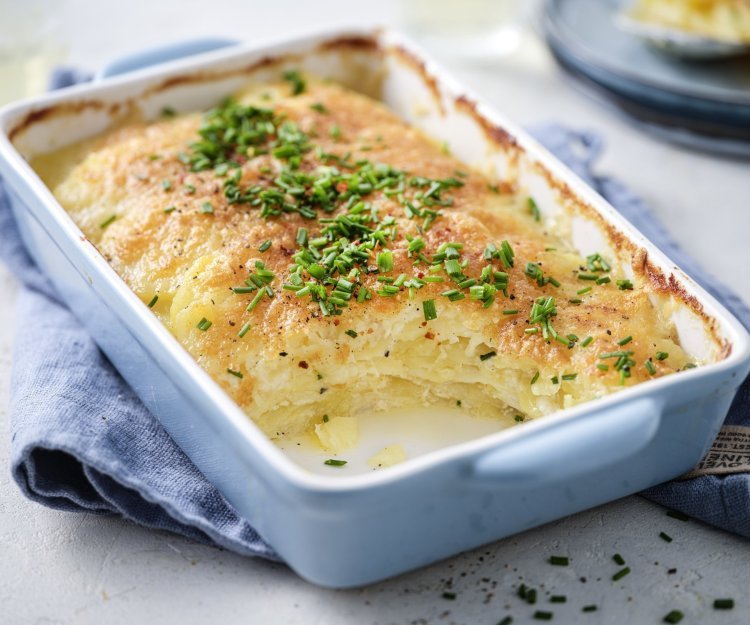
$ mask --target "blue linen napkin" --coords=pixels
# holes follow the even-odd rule
[[[243,554],[279,559],[273,551],[192,464],[126,384],[61,301],[23,248],[0,182],[0,256],[20,281],[17,315],[24,323],[16,339],[10,407],[11,423],[11,469],[16,482],[26,497],[53,508],[102,514],[115,513],[147,527],[163,529]],[[640,200],[614,179],[594,175],[592,168],[604,144],[594,132],[579,132],[552,123],[532,129],[537,138],[625,215],[640,230],[699,281],[750,328],[750,311],[735,294],[707,276],[673,241]],[[750,474],[725,477],[707,476],[660,486],[649,490],[645,496],[725,529],[750,536]],[[750,424],[750,381],[745,382],[726,422]],[[83,79],[77,72],[61,71],[53,76],[53,87],[67,86]]]

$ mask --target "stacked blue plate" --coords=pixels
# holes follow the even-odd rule
[[[551,50],[560,64],[588,93],[615,107],[637,123],[648,128],[649,132],[678,143],[723,154],[750,158],[750,56],[710,61],[683,60],[660,51],[618,26],[618,18],[627,2],[622,0],[547,0],[543,17],[544,32]]]

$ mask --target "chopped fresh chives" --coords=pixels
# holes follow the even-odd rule
[[[553,565],[560,566],[569,566],[569,558],[566,556],[560,556],[552,555],[549,559],[549,563]]]
[[[436,319],[438,315],[437,314],[436,306],[434,300],[430,299],[423,302],[423,309],[424,317],[426,321],[430,321]]]
[[[554,376],[552,377],[551,378],[551,382],[556,385],[559,384],[559,380],[558,376]]]
[[[580,344],[581,347],[587,347],[594,340],[592,336],[588,336],[582,340]]]
[[[249,321],[243,325],[238,334],[239,338],[243,338],[251,328],[251,322]]]
[[[116,214],[113,214],[105,220],[104,221],[100,223],[100,228],[103,229],[110,225],[112,223],[116,220],[117,216]]]
[[[626,279],[616,280],[616,284],[620,290],[633,290],[634,286],[632,282],[630,280]]]
[[[211,202],[205,201],[207,202],[202,203],[201,208],[201,213],[208,214],[213,214],[214,212],[214,208]]]
[[[330,466],[341,467],[347,464],[347,461],[343,460],[333,459],[328,459],[323,463],[326,465]]]
[[[730,598],[724,598],[722,599],[715,599],[713,605],[714,609],[723,610],[728,610],[734,608],[734,599]]]
[[[537,370],[532,378],[530,382],[530,385],[532,385],[536,383],[540,376],[540,372],[541,371]]]
[[[632,356],[634,352],[630,351],[615,351],[611,352],[603,352],[599,354],[599,359],[622,358]]]
[[[585,605],[582,609],[583,612],[593,612],[597,611],[597,606],[594,604]]]
[[[231,287],[231,290],[236,294],[247,294],[256,291],[258,287],[254,286],[247,285],[249,286],[243,286]]]
[[[461,275],[461,267],[458,261],[453,258],[444,260],[444,265],[446,273],[452,277]]]
[[[628,575],[631,571],[632,570],[628,567],[624,567],[624,568],[615,573],[612,577],[612,581],[617,581]]]
[[[522,415],[515,415],[514,418],[515,422],[519,422],[519,423],[524,421],[524,416]]]
[[[594,253],[586,257],[587,265],[590,271],[595,272],[609,272],[611,269],[611,267],[607,261],[598,253]]]
[[[262,253],[268,250],[272,245],[272,241],[270,239],[266,240],[260,245],[258,249]]]
[[[297,232],[295,240],[297,244],[303,247],[307,245],[308,239],[308,232],[306,228],[300,227]]]
[[[673,538],[664,532],[660,532],[659,537],[663,540],[668,543],[673,541]]]
[[[358,333],[355,331],[351,329],[347,329],[345,332],[345,334],[346,334],[352,338],[356,338],[358,337]]]
[[[465,298],[465,294],[456,289],[451,289],[441,293],[441,295],[447,297],[451,301],[455,301],[460,300]]]
[[[151,308],[156,304],[159,298],[158,294],[155,294],[148,304],[148,307]]]
[[[547,282],[558,288],[562,285],[559,281],[552,277],[547,277]]]
[[[611,282],[611,280],[609,276],[602,276],[596,280],[596,285],[601,285],[606,284]]]
[[[506,309],[508,310],[503,310],[502,313],[504,315],[514,315],[518,314],[519,310],[517,309]]]
[[[529,213],[531,214],[535,221],[539,222],[541,219],[541,212],[535,200],[530,196],[528,198],[528,205]]]
[[[319,280],[323,280],[326,276],[326,272],[325,268],[320,265],[316,263],[311,263],[307,268],[308,273],[313,277]]]
[[[682,521],[688,521],[689,517],[683,513],[675,510],[667,510],[666,515],[671,517],[672,518]]]
[[[575,380],[577,377],[577,373],[574,373],[570,374],[566,374],[562,375],[562,380],[569,381]]]
[[[323,422],[325,423],[329,421],[329,416],[326,414],[324,414],[322,418]]]
[[[612,559],[613,559],[615,563],[621,566],[625,564],[625,561],[621,554],[617,553],[615,554],[614,555]]]
[[[598,370],[605,371],[605,372],[609,370],[609,366],[605,364],[599,363],[598,362],[596,366]]]
[[[666,352],[661,351],[657,351],[656,354],[656,359],[660,361],[662,361],[668,358],[669,354]]]
[[[208,330],[212,325],[212,322],[207,319],[204,316],[198,323],[196,326],[199,330],[204,331]]]
[[[582,302],[582,300],[578,298],[574,298],[569,300],[569,303],[576,305],[581,304]]]
[[[532,334],[536,334],[539,332],[539,328],[535,327],[531,328],[528,328],[524,330],[525,333],[530,335]]]
[[[283,73],[283,79],[291,84],[292,90],[292,94],[296,96],[304,92],[306,87],[305,81],[297,70],[289,70]]]
[[[580,280],[593,281],[595,281],[600,277],[595,274],[585,273],[579,273],[577,277]]]
[[[378,253],[376,259],[377,265],[380,271],[384,273],[393,270],[393,255],[390,250],[386,250]]]
[[[568,598],[564,595],[553,595],[551,596],[550,597],[550,602],[553,603],[566,603]]]
[[[447,600],[451,600],[451,601],[456,599],[456,594],[453,592],[446,591],[441,594],[443,599]]]
[[[552,612],[538,610],[534,612],[533,617],[534,619],[539,620],[548,621],[552,620],[554,616]]]
[[[426,245],[424,241],[421,237],[415,237],[409,241],[409,244],[407,248],[410,256],[415,253],[420,252]]]
[[[652,361],[650,359],[645,361],[645,367],[650,375],[654,375],[656,372],[656,368]]]
[[[337,140],[341,138],[342,134],[341,128],[336,124],[334,124],[330,129],[329,133],[331,137],[335,140]]]
[[[172,189],[172,183],[170,180],[166,179],[162,181],[161,185],[163,189],[163,190],[168,191]]]
[[[195,193],[196,189],[195,185],[190,184],[184,184],[183,188],[186,194],[191,194]]]
[[[162,211],[166,214],[168,214],[176,210],[176,207],[174,206],[170,206],[166,208]]]
[[[382,296],[391,297],[399,293],[400,289],[394,286],[386,284],[380,289],[377,293]]]
[[[230,368],[227,368],[226,372],[240,379],[244,377],[242,373],[239,371],[234,370]]]
[[[526,589],[525,598],[526,602],[531,605],[535,605],[537,598],[537,590],[533,588]]]
[[[314,110],[321,113],[328,113],[328,110],[323,103],[319,102],[317,102],[310,105],[310,109]]]
[[[674,625],[678,623],[682,620],[684,616],[683,612],[676,610],[672,610],[663,618],[663,622]]]
[[[249,312],[255,309],[255,308],[259,303],[263,297],[266,292],[262,287],[253,299],[248,306],[246,310]]]
[[[480,359],[481,361],[485,361],[496,356],[498,354],[494,350],[480,355]]]
[[[508,615],[509,616],[504,617],[497,625],[512,625],[513,621],[512,617]]]
[[[633,338],[632,336],[628,336],[618,341],[618,345],[623,346],[631,342]]]
[[[577,291],[577,295],[583,295],[588,293],[592,291],[593,287],[589,286],[588,286]]]

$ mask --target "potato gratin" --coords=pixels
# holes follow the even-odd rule
[[[528,194],[474,172],[374,100],[329,82],[289,72],[277,84],[253,85],[206,114],[164,114],[157,122],[129,124],[98,138],[38,159],[34,164],[74,220],[128,284],[200,364],[272,439],[316,431],[324,447],[334,450],[352,442],[358,414],[420,406],[458,407],[473,415],[498,419],[498,428],[587,401],[628,386],[691,366],[648,279],[626,274],[620,263],[597,252],[585,258],[575,251],[562,225],[547,223]],[[403,453],[393,448],[380,465]]]
[[[699,35],[724,41],[750,43],[750,0],[637,0],[631,11],[632,17],[638,20],[687,31]]]

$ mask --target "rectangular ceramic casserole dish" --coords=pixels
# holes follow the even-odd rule
[[[0,113],[0,172],[9,185],[15,215],[27,247],[107,355],[178,444],[236,508],[302,577],[324,586],[347,587],[369,583],[668,480],[690,469],[706,452],[750,366],[750,340],[740,324],[582,182],[520,130],[460,88],[402,38],[392,32],[349,30],[227,49],[161,65],[97,84],[77,87],[4,108]],[[323,75],[380,98],[403,118],[439,140],[448,141],[456,156],[531,191],[546,216],[562,210],[575,212],[574,242],[581,252],[627,250],[679,304],[673,318],[686,351],[706,365],[644,384],[513,428],[423,455],[387,470],[359,475],[314,475],[294,463],[264,435],[195,362],[140,301],[87,240],[26,162],[32,157],[99,133],[135,110],[152,119],[167,105],[183,112],[208,107],[239,87],[251,75],[259,80],[278,74],[280,65]]]

